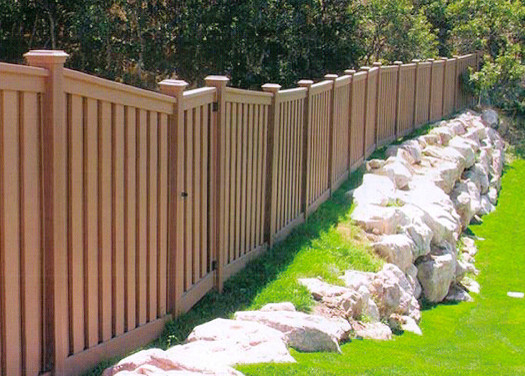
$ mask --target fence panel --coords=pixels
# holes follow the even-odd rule
[[[350,104],[351,76],[343,76],[336,79],[334,85],[334,98],[332,148],[332,165],[331,188],[333,192],[346,180],[348,176],[350,159],[349,146],[350,141],[349,137],[350,117]]]
[[[43,162],[41,145],[42,129],[42,106],[47,70],[7,64],[0,64],[0,375],[37,375],[46,370],[43,351],[45,347],[43,332],[44,317],[42,309],[44,305],[42,282],[44,278],[43,271],[43,256],[42,177],[41,166]]]
[[[366,121],[364,138],[365,142],[365,158],[369,157],[376,147],[376,140],[377,130],[376,126],[377,122],[377,101],[379,70],[380,69],[376,67],[368,70],[367,85],[365,120]]]
[[[455,110],[454,106],[455,98],[455,87],[456,67],[457,59],[455,58],[445,60],[445,68],[443,88],[443,116],[445,117],[449,116],[453,114]]]
[[[396,138],[396,121],[397,99],[397,87],[399,66],[386,66],[380,68],[379,88],[377,106],[377,147],[379,147],[389,143]]]
[[[99,344],[106,344],[137,328],[142,328],[151,323],[150,333],[144,340],[157,334],[167,313],[167,231],[168,119],[173,109],[173,98],[125,86],[69,70],[65,70],[67,146],[67,210],[68,306],[69,356],[65,368],[72,374],[86,367],[86,359],[93,363],[102,350]],[[124,340],[125,348],[133,345]]]
[[[219,216],[225,219],[224,228],[225,263],[224,280],[235,273],[245,265],[247,261],[266,249],[266,243],[264,237],[265,219],[266,177],[267,139],[269,108],[271,102],[272,94],[230,88],[226,88],[224,93],[225,99],[225,124],[223,124],[223,132],[225,139],[225,148],[221,152],[227,164],[224,173],[225,184],[222,188],[224,200],[222,207],[225,216]]]
[[[182,260],[183,264],[182,272],[177,273],[178,284],[182,287],[180,302],[176,302],[180,312],[186,312],[213,287],[213,277],[212,262],[214,258],[210,245],[209,222],[209,181],[212,165],[210,161],[209,147],[212,123],[212,108],[216,95],[216,88],[203,88],[184,92],[180,111],[182,111],[179,133],[184,138],[177,140],[178,153],[182,156],[182,164],[179,179],[182,179],[182,191],[175,194],[182,194],[180,217],[176,219],[182,222],[182,240],[179,244],[176,259]]]
[[[365,142],[364,138],[366,122],[366,96],[367,72],[359,72],[352,75],[351,94],[351,106],[350,147],[350,168],[353,172],[363,161],[365,153]]]
[[[417,67],[416,108],[416,126],[417,128],[425,124],[429,121],[430,87],[431,89],[431,62],[421,62],[417,63]]]
[[[398,137],[402,137],[407,135],[414,129],[415,121],[415,108],[416,72],[417,65],[414,62],[410,64],[405,64],[400,66],[399,76],[399,96],[398,101],[399,105],[397,119],[398,133]]]
[[[307,133],[307,155],[306,178],[306,202],[307,214],[314,211],[318,206],[328,198],[330,194],[329,185],[329,154],[330,132],[330,123],[331,91],[334,84],[330,81],[323,81],[313,85],[309,88],[309,109]]]
[[[445,60],[438,60],[432,62],[431,76],[430,113],[430,117],[429,121],[432,122],[440,120],[443,116],[443,88]]]
[[[462,82],[466,79],[469,67],[475,68],[476,64],[476,54],[469,54],[457,58],[456,81],[456,109],[462,109],[466,107],[471,103],[472,99],[471,95],[464,90]]]
[[[277,118],[274,124],[272,168],[272,195],[270,199],[271,212],[270,235],[273,241],[278,241],[282,239],[295,227],[304,220],[303,203],[303,168],[304,146],[303,142],[304,134],[304,118],[307,89],[303,88],[278,91],[276,103]]]

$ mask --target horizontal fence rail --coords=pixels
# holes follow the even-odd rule
[[[63,68],[68,55],[60,51],[30,51],[26,56],[30,67],[0,63],[0,375],[80,374],[107,357],[119,356],[158,337],[168,319],[187,311],[211,289],[223,290],[223,282],[298,226],[344,182],[375,149],[404,136],[428,122],[439,120],[471,104],[473,100],[460,85],[467,70],[479,67],[480,53],[386,66],[376,63],[359,71],[347,70],[343,76],[329,74],[319,83],[303,79],[297,88],[282,90],[278,84],[264,84],[261,92],[227,87],[228,79],[222,76],[207,76],[205,88],[188,90],[185,81],[165,80],[159,83],[161,94],[135,88]]]

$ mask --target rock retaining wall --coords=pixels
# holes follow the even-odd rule
[[[334,286],[316,278],[300,279],[300,283],[307,287],[318,304],[313,315],[297,312],[291,303],[269,304],[258,311],[236,312],[233,320],[217,319],[196,327],[183,345],[175,346],[166,351],[155,349],[142,351],[127,358],[105,371],[104,375],[242,375],[231,367],[238,364],[273,362],[295,362],[287,347],[303,351],[321,351],[340,352],[339,343],[353,337],[387,340],[392,337],[392,331],[402,330],[422,334],[418,324],[421,318],[420,299],[438,303],[444,300],[471,301],[470,292],[479,293],[479,285],[465,274],[478,272],[473,264],[476,251],[473,239],[460,236],[471,221],[479,221],[481,216],[495,210],[504,158],[504,143],[496,131],[498,121],[494,113],[484,113],[483,117],[468,111],[453,120],[441,122],[427,134],[388,148],[386,160],[371,160],[366,163],[367,172],[360,187],[348,193],[355,203],[352,219],[364,229],[373,243],[373,249],[387,261],[382,270],[376,273],[347,270],[341,278],[344,286]]]

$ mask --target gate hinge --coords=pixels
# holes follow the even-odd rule
[[[213,112],[217,112],[219,107],[219,106],[218,102],[212,102],[212,110]]]

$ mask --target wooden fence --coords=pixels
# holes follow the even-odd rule
[[[149,92],[63,68],[68,55],[59,51],[31,51],[25,55],[30,66],[0,64],[0,375],[79,374],[103,359],[125,353],[158,337],[169,318],[187,311],[212,288],[221,289],[224,281],[302,222],[376,149],[429,122],[447,116],[469,105],[473,99],[461,90],[461,76],[468,68],[478,66],[480,54],[386,66],[363,67],[359,72],[349,70],[342,76],[328,75],[319,83],[303,80],[296,89],[282,90],[277,84],[265,84],[262,92],[228,88],[226,77],[209,76],[205,88],[186,91],[186,82],[166,80],[159,84],[162,93]]]

